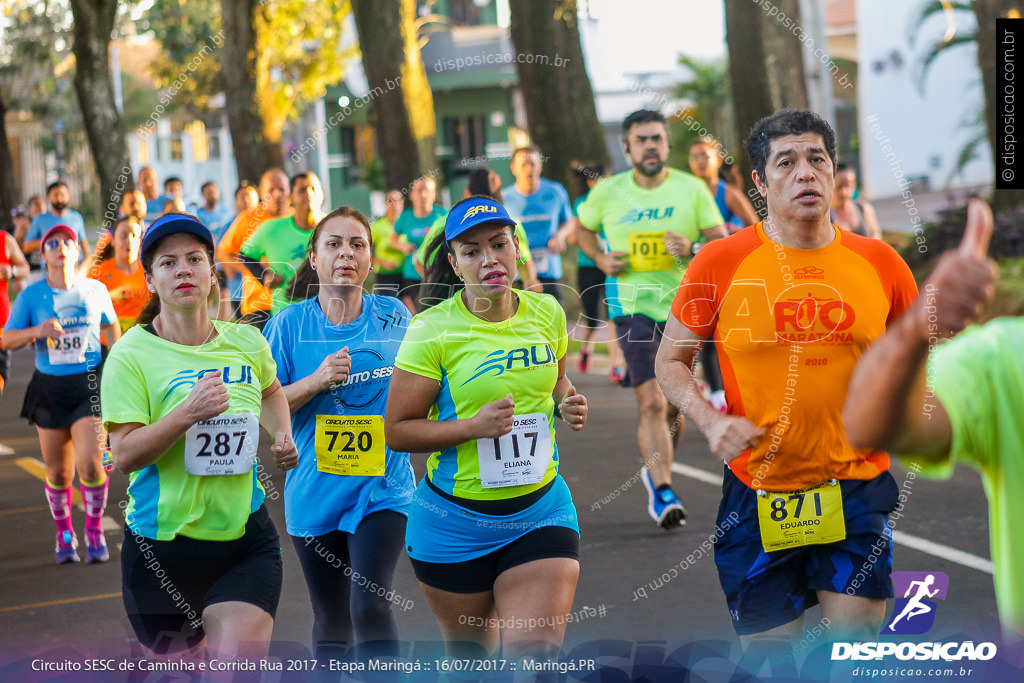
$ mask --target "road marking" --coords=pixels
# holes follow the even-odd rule
[[[45,483],[46,481],[46,471],[45,464],[36,458],[26,457],[15,459],[15,463],[24,470]],[[78,488],[72,487],[73,499],[73,504],[83,509],[84,506],[80,492]]]
[[[992,575],[994,571],[994,566],[991,560],[945,545],[904,532],[893,529],[893,538],[894,542],[912,549]],[[723,476],[680,463],[672,462],[671,467],[672,472],[700,481],[721,487]]]
[[[994,565],[990,560],[944,545],[900,531],[894,529],[892,533],[894,541],[910,548],[960,564],[990,574],[994,574]]]
[[[44,510],[49,511],[49,505],[39,505],[37,506],[31,506],[4,510],[0,510],[0,516],[30,512],[42,511]]]
[[[0,608],[0,613],[29,609],[69,604],[87,601],[122,597],[122,593],[118,592],[91,596],[72,598],[22,605]]]

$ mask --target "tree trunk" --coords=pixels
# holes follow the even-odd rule
[[[974,9],[977,19],[977,52],[978,62],[982,77],[984,96],[984,118],[994,166],[994,172],[998,171],[997,124],[1000,99],[996,90],[996,82],[998,63],[998,39],[996,35],[996,18],[1007,18],[1011,10],[1024,11],[1024,3],[1020,0],[975,0]],[[1024,190],[994,190],[992,201],[993,210],[998,211],[1024,205]]]
[[[260,116],[257,95],[257,60],[256,9],[259,4],[258,0],[221,0],[221,15],[224,34],[224,44],[218,51],[222,82],[225,95],[225,105],[234,153],[238,177],[256,183],[265,171],[275,165],[281,166],[282,161],[279,145],[275,156],[264,136],[263,120]]]
[[[783,108],[806,108],[808,104],[801,43],[777,16],[770,17],[757,3],[749,0],[725,0],[727,41],[729,56],[729,69],[734,107],[736,139],[743,145],[751,129],[758,120]],[[749,158],[745,152],[732,154],[746,186],[752,187]],[[799,0],[780,0],[776,4],[788,17],[799,23]],[[755,208],[762,209],[755,200]]]
[[[383,164],[388,188],[407,188],[415,178],[427,174],[437,175],[436,147],[436,124],[432,94],[420,53],[416,25],[416,0],[352,0],[352,10],[358,32],[363,66],[367,79],[372,102],[377,145]]]
[[[576,190],[571,165],[573,161],[593,161],[609,166],[610,162],[602,128],[597,117],[592,88],[586,70],[578,27],[577,0],[532,0],[528,2],[510,2],[510,33],[516,52],[527,57],[516,64],[520,89],[523,93],[530,136],[544,156],[545,176],[563,184],[571,191]]]
[[[0,91],[0,228],[11,224],[11,212],[15,206],[18,199],[16,183],[14,175],[13,158],[9,147],[5,123],[6,107],[1,89]]]
[[[109,45],[117,12],[118,0],[70,0],[74,20],[73,31],[74,39],[73,50],[76,62],[74,84],[100,186],[101,209],[104,219],[104,227],[112,229],[117,218],[121,195],[134,187],[123,120],[115,108],[114,91],[109,61]]]

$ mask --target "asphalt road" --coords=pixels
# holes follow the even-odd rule
[[[572,491],[582,526],[581,575],[564,649],[565,661],[601,669],[595,673],[571,673],[541,680],[681,681],[689,668],[692,680],[730,680],[740,656],[711,556],[694,554],[714,534],[721,470],[696,427],[688,424],[676,455],[675,487],[689,511],[687,527],[670,532],[660,531],[646,514],[646,495],[636,476],[641,464],[636,444],[636,408],[632,391],[610,386],[604,373],[598,369],[573,379],[590,401],[591,415],[587,430],[578,434],[559,429],[562,471]],[[112,557],[108,564],[57,566],[53,563],[54,530],[37,473],[40,456],[35,433],[18,415],[32,360],[29,351],[14,353],[12,377],[0,405],[0,441],[16,451],[0,461],[0,680],[189,680],[180,673],[75,673],[33,671],[47,665],[84,666],[90,657],[104,657],[122,668],[139,656],[120,598],[120,502],[125,500],[126,476],[114,472],[107,514]],[[987,504],[978,474],[963,467],[946,483],[910,478],[898,467],[893,474],[907,496],[902,518],[896,524],[895,570],[946,572],[950,588],[927,635],[907,637],[903,640],[992,640],[996,637],[995,606],[988,546]],[[400,559],[394,588],[407,608],[395,611],[408,662],[431,668],[410,675],[378,674],[373,680],[438,680],[434,656],[439,653],[440,633],[404,556]],[[284,543],[284,589],[275,625],[272,655],[289,666],[309,657],[311,610],[305,586],[291,543]],[[951,664],[953,675],[929,680],[1015,680],[1024,668],[1018,651],[1015,666],[1003,671],[993,667],[1011,651],[1005,647],[995,661],[967,663],[974,671],[960,675],[958,662]],[[834,671],[804,669],[810,680],[858,680],[853,667],[866,662],[837,663]],[[505,668],[505,672],[469,675],[470,680],[532,680],[537,674]],[[817,607],[806,614],[807,627],[817,627],[805,652],[812,652],[824,637]],[[305,680],[311,674],[285,671],[265,673],[265,680]],[[282,499],[267,502],[272,516],[283,534]],[[767,680],[789,680],[796,670],[778,669]],[[907,677],[871,676],[880,680],[917,680],[917,672]],[[85,515],[77,508],[74,521],[79,532]],[[284,476],[276,472],[272,484],[283,490]],[[419,475],[426,457],[412,456]],[[917,667],[943,667],[933,662],[909,662]],[[827,648],[810,657],[828,659]],[[885,666],[907,665],[890,657]],[[355,674],[355,680],[370,680],[370,674]]]

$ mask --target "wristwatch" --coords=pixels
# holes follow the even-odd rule
[[[701,242],[692,242],[691,245],[690,256],[696,256],[699,250],[703,247],[705,243]]]

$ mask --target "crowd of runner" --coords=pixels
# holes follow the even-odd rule
[[[113,467],[130,476],[121,556],[125,610],[140,643],[152,656],[266,656],[282,584],[280,540],[268,513],[257,454],[262,426],[284,480],[284,518],[313,603],[313,642],[318,659],[397,655],[399,631],[388,596],[403,547],[452,654],[467,652],[552,657],[560,650],[579,575],[580,523],[559,464],[574,451],[556,432],[556,421],[581,431],[590,411],[567,372],[570,331],[562,305],[579,296],[578,371],[587,372],[606,328],[611,379],[636,397],[638,455],[651,520],[666,531],[686,524],[686,510],[672,485],[672,462],[688,415],[723,464],[722,534],[714,555],[730,616],[745,646],[773,651],[799,637],[804,610],[818,603],[836,638],[870,640],[878,633],[892,589],[892,512],[898,493],[884,446],[944,461],[952,456],[985,462],[948,424],[984,420],[943,390],[947,432],[926,431],[909,416],[885,430],[872,428],[870,414],[898,420],[901,405],[868,409],[866,396],[889,386],[888,398],[920,403],[910,389],[923,366],[916,284],[906,264],[881,237],[871,205],[854,199],[855,174],[838,163],[832,127],[812,112],[785,110],[759,121],[745,143],[766,216],[760,221],[742,191],[721,178],[722,145],[704,136],[690,143],[690,173],[668,167],[669,125],[657,111],[641,110],[624,119],[621,147],[632,168],[609,177],[597,163],[576,164],[580,198],[573,205],[561,184],[542,177],[542,151],[532,146],[514,151],[508,188],[491,168],[476,169],[463,199],[447,210],[437,204],[437,180],[425,175],[404,192],[387,192],[385,214],[374,221],[350,206],[326,211],[319,177],[266,170],[256,186],[240,185],[230,210],[211,181],[201,186],[202,202],[186,205],[181,181],[144,168],[94,249],[61,181],[15,213],[15,233],[0,240],[0,383],[7,378],[10,351],[33,344],[36,365],[20,413],[37,431],[46,470],[45,494],[56,526],[56,563],[80,562],[71,506],[76,471],[85,508],[86,562],[105,562],[110,554],[101,524]],[[886,369],[893,385],[863,386],[843,413],[851,378],[865,384],[856,362],[893,363],[868,347],[900,324],[915,333],[914,362]],[[1001,609],[1012,627],[1021,628],[1021,595],[999,579],[1023,564],[1018,552],[996,541],[996,530],[1020,523],[1005,495],[993,502],[993,549]],[[991,294],[984,248],[975,244],[962,268],[974,279],[938,305],[961,307],[943,332],[959,332]],[[577,244],[577,286],[565,282],[563,258]],[[410,453],[428,453],[425,478],[415,482]],[[174,601],[150,567],[164,568],[182,599]],[[1021,466],[1002,462],[1005,477],[1022,484]],[[946,265],[929,281],[946,286],[956,265]],[[952,370],[945,386],[965,383],[969,370]],[[1014,330],[990,330],[993,345]]]

